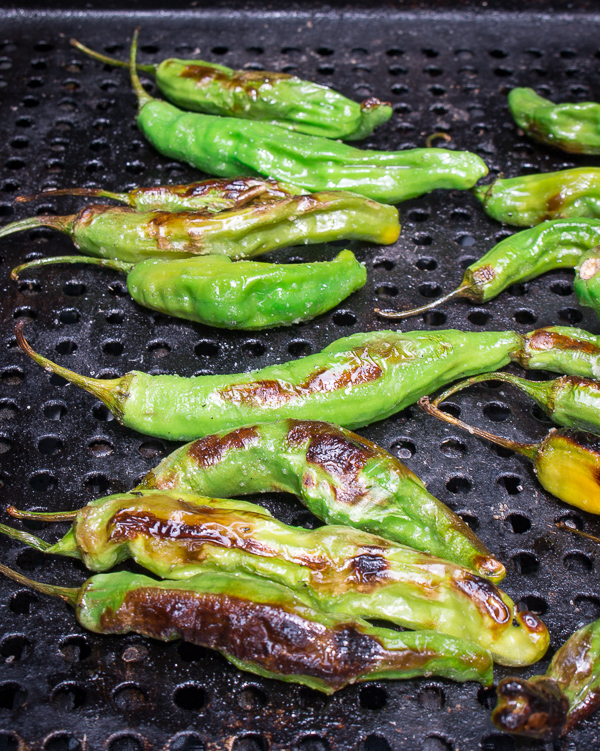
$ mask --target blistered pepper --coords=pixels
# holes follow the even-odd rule
[[[498,702],[492,714],[492,720],[498,729],[511,733],[547,741],[563,737],[598,708],[600,704],[600,619],[574,632],[555,654],[545,675],[536,675],[528,679],[508,677],[500,681],[497,690]]]
[[[128,205],[140,212],[160,210],[172,212],[204,210],[213,213],[240,208],[250,203],[257,204],[290,197],[300,194],[301,190],[274,180],[251,177],[239,177],[237,178],[214,178],[189,184],[169,185],[134,189],[128,192],[114,192],[102,189],[80,188],[52,189],[38,194],[16,197],[16,202],[27,202],[35,199],[69,195],[112,199]]]
[[[248,261],[233,262],[227,256],[209,256],[169,260],[149,259],[133,265],[111,260],[70,256],[35,260],[14,269],[11,275],[15,280],[22,270],[59,263],[85,263],[104,266],[127,273],[127,287],[134,300],[143,306],[166,314],[212,326],[233,329],[257,330],[307,321],[331,309],[366,283],[366,269],[349,250],[343,250],[333,261],[295,264],[273,264]]]
[[[336,615],[319,610],[309,597],[263,578],[237,574],[207,572],[186,581],[157,581],[147,576],[125,572],[95,575],[78,588],[54,586],[34,581],[0,564],[0,572],[19,583],[51,596],[59,597],[73,607],[78,621],[86,629],[108,635],[134,633],[164,641],[179,639],[217,650],[239,669],[266,677],[305,685],[329,694],[355,682],[380,679],[398,679],[437,675],[457,680],[476,680],[488,686],[492,680],[492,662],[488,652],[469,642],[432,632],[401,632],[372,626],[362,619]]]
[[[534,278],[550,270],[575,267],[585,251],[600,243],[600,220],[582,218],[578,219],[560,219],[549,221],[506,238],[496,245],[480,259],[467,267],[458,288],[424,306],[406,311],[384,310],[377,309],[377,313],[383,317],[397,319],[417,315],[455,298],[464,298],[481,303],[489,301],[513,284]]]
[[[473,188],[473,192],[482,203],[487,214],[498,221],[517,226],[530,227],[545,221],[554,219],[583,217],[600,219],[600,169],[586,167],[548,173],[524,175],[507,179],[496,179],[492,184]]]
[[[132,47],[132,79],[139,106],[137,125],[148,141],[163,155],[186,162],[208,174],[231,177],[243,174],[268,176],[294,184],[309,191],[337,189],[349,190],[385,203],[395,203],[422,195],[437,188],[469,189],[488,171],[484,162],[475,154],[434,148],[389,152],[357,149],[334,140],[290,132],[270,123],[249,121],[239,118],[185,112],[170,104],[153,98],[143,89],[135,71],[135,55],[137,40],[135,35]]]
[[[443,411],[425,396],[418,403],[422,410],[441,420],[461,428],[476,436],[480,437],[525,456],[533,462],[535,472],[540,483],[544,489],[566,503],[595,514],[600,514],[600,437],[591,433],[566,429],[552,429],[540,443],[523,443],[496,436],[488,432],[467,424]]]
[[[524,368],[534,370],[545,370],[588,378],[600,379],[600,337],[581,329],[560,326],[542,328],[524,335],[522,347],[514,356],[514,361],[518,362]]]
[[[600,246],[596,246],[591,249],[582,255],[575,271],[574,290],[579,303],[583,306],[592,308],[600,318],[600,272]]]
[[[515,88],[508,94],[508,102],[511,113],[518,126],[532,138],[547,145],[555,146],[570,153],[593,154],[600,154],[600,104],[593,102],[567,103],[556,105],[551,101],[540,96],[531,88]]]
[[[252,257],[285,246],[328,242],[343,239],[355,239],[384,244],[395,243],[400,231],[397,209],[340,190],[299,196],[212,214],[205,212],[180,212],[156,211],[141,213],[132,208],[94,205],[82,209],[78,214],[66,216],[37,216],[7,224],[0,231],[0,237],[42,226],[51,227],[69,235],[79,250],[87,255],[134,263],[149,258],[181,258],[197,255],[219,254],[235,259]]]
[[[285,525],[259,506],[242,501],[205,498],[176,491],[147,490],[101,498],[76,512],[73,528],[53,547],[32,535],[0,524],[0,531],[45,552],[80,558],[90,570],[105,571],[130,557],[159,577],[182,580],[212,570],[262,576],[309,595],[326,612],[388,621],[407,628],[433,630],[473,642],[488,650],[496,662],[515,666],[529,664],[543,657],[550,640],[545,625],[532,612],[518,612],[512,600],[492,583],[455,564],[349,527],[328,525],[312,530]],[[53,514],[30,514],[13,510],[20,518],[53,520]]]
[[[136,489],[178,490],[218,498],[269,492],[287,492],[293,494],[320,519],[330,524],[348,525],[454,562],[496,582],[505,576],[505,568],[489,551],[461,518],[428,492],[421,480],[397,458],[363,437],[329,423],[304,420],[282,420],[276,422],[258,424],[210,435],[179,448],[163,459],[138,485]]]
[[[391,119],[392,106],[372,96],[358,104],[332,89],[285,73],[259,70],[235,70],[222,65],[205,61],[169,58],[156,65],[136,65],[137,69],[154,76],[158,88],[167,99],[185,110],[266,122],[300,133],[337,139],[355,140],[367,137],[376,127]],[[86,54],[109,65],[128,68],[129,63],[95,52],[72,38],[71,43]]]

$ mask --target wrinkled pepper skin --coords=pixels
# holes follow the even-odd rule
[[[249,204],[264,203],[285,198],[289,198],[302,192],[301,190],[274,180],[251,177],[240,177],[231,179],[226,178],[220,179],[214,178],[189,184],[167,185],[134,189],[128,192],[114,192],[102,189],[72,188],[48,190],[34,195],[16,197],[16,202],[25,202],[40,198],[70,195],[112,199],[128,205],[140,212],[157,211],[177,212],[182,211],[204,211],[215,213],[226,210],[237,209]]]
[[[248,261],[233,262],[227,256],[209,256],[169,260],[149,259],[132,266],[113,261],[72,256],[40,259],[15,268],[11,275],[14,280],[22,270],[63,262],[74,263],[88,262],[127,272],[127,287],[132,297],[138,304],[165,314],[211,326],[230,329],[254,330],[294,324],[309,320],[331,309],[353,292],[364,286],[367,277],[366,268],[346,249],[330,262],[291,264],[273,264]]]
[[[498,703],[492,714],[492,721],[501,731],[548,741],[564,736],[578,724],[592,714],[600,704],[600,619],[576,631],[556,652],[545,675],[537,675],[527,680],[511,677],[503,679],[497,687]]]
[[[215,500],[173,491],[148,490],[99,499],[78,511],[71,533],[45,552],[80,557],[90,570],[105,571],[130,557],[159,577],[184,580],[210,570],[259,575],[309,595],[323,611],[357,617],[383,619],[410,629],[430,629],[473,642],[490,651],[494,660],[502,664],[525,665],[539,660],[547,649],[549,638],[545,625],[533,613],[518,612],[511,599],[487,580],[449,562],[349,527],[328,525],[312,530],[285,525],[254,504],[233,500]],[[0,530],[19,538],[19,532],[0,526]]]
[[[542,328],[524,335],[522,349],[516,353],[513,359],[526,369],[537,370],[545,370],[588,378],[600,379],[600,337],[581,329],[560,326]]]
[[[600,154],[600,104],[593,102],[555,104],[549,100],[539,96],[531,88],[515,88],[508,94],[508,102],[511,113],[517,125],[531,137],[539,142],[559,148],[569,153],[588,154]]]
[[[34,352],[23,338],[23,320],[15,328],[19,346],[39,364],[88,390],[105,403],[123,424],[148,435],[176,440],[188,441],[216,432],[259,422],[272,422],[283,418],[322,419],[351,429],[387,417],[457,378],[501,368],[521,349],[522,338],[514,332],[413,331],[406,334],[392,331],[361,333],[337,340],[317,354],[247,373],[186,378],[170,375],[149,375],[137,370],[111,380],[86,378],[53,363]]]
[[[527,175],[506,179],[496,179],[492,184],[473,188],[473,192],[482,203],[487,214],[498,221],[515,226],[530,227],[545,221],[562,218],[591,218],[600,219],[600,169],[586,167],[548,173]]]
[[[353,683],[366,680],[403,679],[433,675],[460,681],[475,680],[489,686],[492,681],[492,662],[488,652],[471,643],[432,632],[398,632],[390,629],[374,627],[364,621],[321,611],[309,597],[262,578],[235,574],[206,572],[187,581],[157,581],[144,575],[121,572],[92,576],[79,589],[51,586],[32,581],[0,564],[0,571],[11,578],[46,594],[57,596],[71,604],[81,625],[94,632],[111,635],[133,633],[164,641],[179,639],[218,651],[238,668],[264,677],[302,684],[329,694]]]
[[[288,74],[269,71],[237,70],[218,64],[204,61],[169,58],[156,65],[141,65],[137,68],[155,76],[158,88],[167,99],[184,110],[265,122],[296,132],[335,139],[356,140],[368,136],[378,126],[388,121],[392,115],[392,105],[372,97],[360,103],[351,100],[332,89]],[[74,46],[100,61],[121,67],[129,67],[128,63],[101,55],[73,40]]]
[[[183,258],[196,255],[226,255],[234,260],[251,257],[285,246],[328,242],[341,239],[355,239],[384,244],[396,242],[400,231],[397,209],[340,190],[311,195],[304,195],[212,214],[204,212],[177,212],[157,211],[141,213],[132,208],[96,205],[84,208],[76,215],[60,217],[40,216],[11,223],[0,229],[0,237],[40,226],[52,227],[69,235],[79,250],[87,255],[133,263],[150,258]]]
[[[316,516],[329,524],[348,525],[454,562],[496,582],[505,576],[505,568],[488,550],[461,518],[428,492],[421,480],[396,458],[368,440],[337,426],[317,421],[284,420],[250,426],[207,436],[177,449],[150,472],[136,488],[189,492],[216,498],[226,498],[249,494],[284,491],[293,494]]]
[[[574,289],[579,303],[583,306],[592,308],[600,318],[600,273],[600,247],[596,246],[583,254],[576,268],[574,284]]]
[[[554,269],[573,268],[578,264],[584,252],[600,243],[600,219],[559,219],[546,222],[530,229],[521,231],[503,240],[465,270],[461,283],[457,289],[425,306],[407,311],[378,310],[379,315],[388,318],[403,318],[419,314],[453,298],[464,298],[481,303],[489,301],[513,284],[529,280]]]

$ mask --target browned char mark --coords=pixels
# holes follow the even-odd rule
[[[245,427],[230,432],[224,435],[215,434],[207,436],[194,442],[189,446],[187,454],[200,468],[205,469],[221,462],[231,450],[245,450],[259,442],[260,438],[258,430],[254,427]]]
[[[549,740],[560,735],[568,712],[569,702],[553,679],[540,676],[532,680],[525,680],[517,678],[504,678],[498,686],[498,704],[493,714],[494,724],[502,730],[544,740]]]
[[[291,79],[290,74],[262,71],[233,71],[229,73],[220,70],[209,65],[195,64],[190,64],[185,66],[179,74],[181,78],[193,80],[196,86],[201,88],[210,86],[213,82],[219,83],[222,88],[245,93],[251,100],[256,100],[261,86],[270,84],[278,80]]]
[[[179,637],[194,644],[220,650],[240,660],[283,675],[304,675],[319,679],[336,689],[384,664],[400,669],[418,668],[426,665],[430,657],[427,653],[413,653],[407,650],[387,651],[376,638],[362,632],[351,623],[329,628],[276,605],[257,603],[233,596],[162,588],[140,587],[127,593],[118,611],[107,610],[100,618],[100,627],[104,633],[120,633],[131,631],[163,640]]]
[[[501,597],[498,589],[488,580],[462,570],[459,577],[452,580],[452,586],[462,594],[468,597],[475,605],[482,615],[489,618],[499,626],[504,626],[512,620],[512,613]]]
[[[526,349],[532,351],[547,351],[552,349],[561,350],[570,350],[579,351],[586,354],[595,354],[600,355],[600,347],[593,343],[576,339],[550,329],[542,328],[534,332],[526,339]]]

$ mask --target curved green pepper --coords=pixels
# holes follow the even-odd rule
[[[248,121],[238,118],[184,112],[172,105],[152,98],[142,87],[135,73],[135,54],[137,39],[135,35],[132,47],[132,80],[139,104],[137,123],[147,140],[162,154],[187,163],[209,174],[230,177],[244,174],[269,176],[301,187],[309,191],[337,189],[349,190],[385,203],[395,203],[419,196],[437,188],[469,189],[488,171],[484,162],[475,154],[438,149],[418,149],[395,152],[360,150],[334,140],[289,132],[269,123]]]
[[[302,192],[300,189],[273,180],[253,177],[240,177],[236,178],[214,178],[189,184],[169,185],[134,189],[128,192],[113,192],[102,189],[80,188],[52,189],[38,194],[16,197],[16,202],[27,202],[35,199],[67,195],[109,198],[128,205],[140,212],[160,210],[172,212],[204,210],[213,213],[240,208],[250,203],[264,203],[278,199],[289,198]]]
[[[517,233],[503,240],[465,270],[462,281],[458,288],[424,306],[406,311],[384,310],[377,309],[377,313],[385,318],[400,319],[416,315],[437,307],[442,303],[455,298],[464,298],[481,303],[489,301],[513,284],[534,278],[550,270],[576,267],[584,252],[600,243],[600,219],[576,219],[557,219]]]
[[[288,492],[294,495],[319,518],[328,523],[348,525],[440,557],[466,567],[496,582],[505,576],[505,568],[489,551],[459,516],[429,493],[420,479],[395,457],[361,436],[327,423],[302,420],[280,420],[213,434],[178,448],[168,456],[143,479],[136,489],[178,490],[218,498],[268,492]]]
[[[500,681],[497,690],[498,702],[492,714],[492,720],[498,729],[506,732],[548,741],[564,736],[596,710],[600,704],[600,619],[574,632],[555,654],[545,675],[537,675],[527,679],[508,677]]]
[[[149,259],[133,265],[110,260],[85,258],[74,256],[39,259],[15,268],[10,276],[16,280],[20,272],[26,269],[58,263],[86,263],[105,266],[127,273],[127,287],[134,300],[143,306],[166,314],[212,326],[233,329],[254,330],[293,324],[309,320],[331,309],[366,283],[366,269],[349,250],[343,250],[333,261],[298,264],[273,264],[245,261],[234,263],[227,256],[209,256],[170,260]]]
[[[78,249],[87,255],[134,263],[149,258],[183,258],[195,255],[225,255],[235,260],[254,256],[289,245],[319,243],[345,239],[357,239],[389,245],[397,240],[400,230],[397,210],[354,194],[340,191],[329,191],[310,195],[302,195],[213,214],[183,211],[176,213],[157,211],[141,213],[129,207],[90,206],[71,216],[38,216],[10,223],[0,230],[0,237],[42,226],[52,227],[70,236]]]
[[[515,88],[508,94],[508,102],[511,113],[518,126],[534,139],[545,144],[557,147],[571,153],[600,154],[600,104],[593,102],[555,104],[549,100],[539,96],[530,88]]]
[[[350,100],[333,89],[290,75],[273,71],[234,70],[225,66],[204,61],[169,58],[156,65],[136,65],[138,69],[155,76],[158,88],[168,100],[185,110],[266,122],[300,133],[336,139],[356,140],[368,136],[378,126],[388,121],[392,115],[392,106],[372,96],[361,103]],[[72,38],[71,43],[86,54],[109,65],[129,68],[129,63],[95,52]]]
[[[73,607],[78,621],[85,629],[104,634],[134,633],[164,641],[179,639],[217,650],[238,668],[264,677],[302,684],[329,694],[353,683],[366,680],[399,679],[437,675],[459,681],[476,680],[488,686],[492,681],[492,662],[488,652],[469,642],[432,632],[401,632],[372,626],[362,619],[335,615],[319,610],[308,596],[262,578],[238,574],[205,572],[187,581],[157,581],[147,576],[125,572],[95,575],[77,589],[37,583],[1,564],[0,572],[19,583],[48,595],[61,598]]]
[[[579,303],[583,306],[592,308],[600,318],[600,276],[598,272],[600,271],[600,246],[596,246],[582,255],[576,269],[574,284],[574,289]]]
[[[162,578],[184,580],[209,570],[258,575],[310,595],[320,608],[331,613],[386,620],[410,629],[430,629],[473,642],[490,651],[496,662],[515,666],[533,663],[542,657],[549,643],[548,631],[539,618],[528,612],[518,613],[512,600],[487,580],[447,561],[348,527],[327,525],[312,531],[283,524],[259,506],[241,501],[213,499],[172,491],[146,490],[99,499],[76,512],[73,528],[53,547],[31,535],[0,524],[0,531],[45,552],[80,558],[91,570],[104,571],[129,558]],[[53,514],[34,515],[14,510],[16,516],[52,520]]]
[[[540,369],[588,378],[600,379],[600,337],[581,329],[560,326],[542,328],[524,335],[522,348],[515,353],[514,360],[527,369],[536,370]]]
[[[473,188],[473,192],[482,203],[487,214],[498,221],[517,226],[531,227],[544,221],[561,218],[583,217],[600,219],[600,169],[586,167],[541,174],[525,175],[508,179],[496,179],[492,184]]]

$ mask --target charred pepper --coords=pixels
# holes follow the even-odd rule
[[[127,273],[127,287],[134,300],[143,306],[170,315],[204,324],[223,328],[253,330],[293,324],[309,320],[331,309],[366,283],[366,269],[349,250],[343,250],[333,261],[295,264],[273,264],[245,261],[233,263],[227,256],[209,256],[169,260],[148,259],[134,265],[112,260],[87,258],[74,256],[41,259],[27,263],[13,270],[11,277],[16,280],[20,272],[26,269],[58,263],[85,263],[103,266]]]
[[[284,73],[258,70],[234,70],[225,66],[200,60],[185,60],[170,57],[157,65],[136,65],[137,69],[155,77],[158,88],[168,100],[185,110],[265,122],[300,133],[336,139],[356,140],[368,136],[378,126],[388,121],[393,113],[390,103],[371,97],[360,103],[350,100],[333,89]],[[93,58],[113,66],[129,68],[129,63],[95,52],[72,38],[71,44]]]
[[[175,213],[165,211],[139,212],[132,208],[94,205],[82,209],[78,214],[66,216],[36,216],[8,224],[0,230],[0,237],[46,225],[69,235],[79,250],[86,255],[113,259],[132,264],[148,258],[182,258],[196,255],[223,254],[235,260],[254,256],[289,245],[319,243],[343,239],[356,239],[385,244],[395,243],[400,231],[397,210],[354,194],[340,191],[330,191],[311,195],[304,195],[215,213],[183,211]]]
[[[143,88],[135,71],[135,55],[138,38],[135,34],[131,52],[131,72],[134,89],[138,98],[138,127],[150,143],[162,154],[187,163],[209,174],[230,177],[242,174],[268,176],[297,185],[309,191],[321,191],[327,189],[344,189],[387,203],[395,203],[422,195],[437,188],[469,189],[488,171],[484,162],[475,154],[434,148],[389,152],[362,150],[322,137],[289,132],[275,125],[236,118],[185,112],[170,104],[153,98]]]
[[[600,318],[600,276],[598,272],[600,271],[600,246],[596,246],[582,255],[576,269],[574,284],[574,290],[578,300],[581,305],[587,307],[591,307]]]
[[[600,154],[600,104],[593,102],[555,104],[549,100],[539,96],[532,88],[515,88],[508,94],[508,102],[511,113],[518,126],[534,139],[545,144],[557,147],[570,153],[593,154]]]
[[[576,631],[556,652],[545,675],[536,675],[529,679],[507,677],[500,682],[497,689],[498,702],[492,714],[492,719],[497,728],[503,731],[546,741],[563,737],[578,724],[594,712],[600,704],[600,619]]]
[[[468,642],[432,632],[401,632],[373,627],[365,621],[322,612],[308,597],[260,577],[206,572],[187,581],[157,581],[144,575],[122,572],[92,576],[79,588],[61,587],[36,582],[0,564],[0,572],[19,583],[48,595],[61,598],[73,607],[78,621],[85,629],[104,634],[135,633],[164,641],[181,638],[194,644],[217,650],[238,668],[266,677],[305,685],[329,694],[355,682],[379,679],[398,679],[437,675],[457,680],[476,680],[488,686],[492,680],[492,663],[488,652]]]
[[[580,217],[600,218],[600,169],[587,167],[548,173],[525,175],[508,179],[496,179],[492,184],[473,188],[473,192],[482,203],[487,214],[498,221],[517,226],[529,227],[551,219]]]
[[[361,436],[329,423],[304,420],[283,420],[275,422],[258,424],[210,435],[176,449],[146,476],[136,489],[175,490],[219,498],[267,492],[288,492],[294,494],[316,516],[329,524],[348,525],[440,557],[471,569],[481,576],[498,582],[505,576],[505,568],[488,550],[461,518],[428,492],[421,480],[398,459]]]
[[[515,355],[513,359],[526,369],[537,370],[545,370],[588,378],[600,379],[600,337],[581,329],[566,327],[545,327],[524,335],[522,347]]]
[[[518,612],[512,600],[487,580],[449,562],[349,527],[327,525],[312,531],[283,524],[258,505],[236,500],[217,500],[176,492],[150,490],[112,496],[97,500],[77,512],[71,532],[52,547],[30,534],[0,525],[1,532],[43,551],[80,558],[91,570],[104,571],[129,557],[161,578],[184,580],[210,570],[259,575],[309,595],[323,611],[356,617],[383,619],[410,629],[430,629],[476,643],[489,650],[496,662],[515,666],[530,664],[543,656],[550,641],[546,627],[532,612]],[[32,515],[14,510],[17,516],[52,521],[53,514]]]

